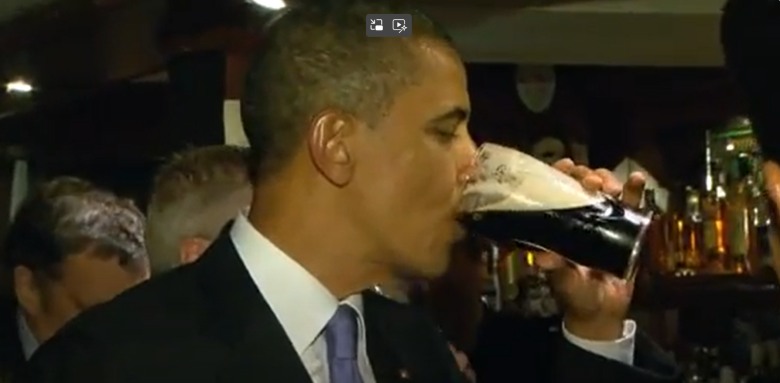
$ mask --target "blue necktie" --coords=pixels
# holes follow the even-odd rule
[[[358,337],[357,314],[351,306],[342,303],[325,328],[325,335],[326,339],[330,380],[330,383],[363,383],[359,371],[357,357],[357,341]]]

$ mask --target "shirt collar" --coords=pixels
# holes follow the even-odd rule
[[[253,281],[282,326],[296,351],[300,355],[315,341],[336,311],[340,302],[325,286],[298,263],[283,252],[252,226],[244,214],[240,214],[235,220],[230,232],[231,238],[241,260]],[[357,311],[360,327],[363,328],[363,303],[360,293],[347,298],[343,303],[351,306]]]
[[[16,318],[17,320],[17,328],[20,341],[25,360],[29,360],[32,355],[37,349],[39,347],[39,343],[33,334],[24,316],[20,310],[18,310]]]

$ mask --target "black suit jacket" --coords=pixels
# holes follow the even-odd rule
[[[310,378],[279,322],[249,276],[225,230],[198,262],[162,275],[80,315],[37,351],[17,381],[29,383],[204,383],[209,382],[244,383],[310,383]],[[464,382],[445,341],[432,322],[420,311],[367,292],[364,296],[364,309],[368,354],[378,383],[412,382],[427,383]],[[306,302],[300,302],[300,310],[306,310]]]
[[[637,334],[633,366],[608,359],[586,351],[566,341],[561,332],[561,317],[528,319],[513,313],[497,313],[486,311],[486,315],[481,325],[476,348],[471,356],[471,361],[480,383],[506,383],[506,376],[516,374],[526,377],[528,382],[541,383],[555,382],[604,383],[610,382],[643,383],[670,383],[682,381],[682,373],[672,359],[642,333]]]
[[[24,356],[18,331],[16,305],[9,301],[0,300],[0,383],[10,382],[12,378],[22,367],[25,362]]]
[[[112,301],[89,310],[71,322],[37,351],[17,380],[24,383],[166,383],[179,382],[196,383],[217,382],[236,383],[251,382],[310,383],[310,378],[279,323],[246,271],[227,233],[223,233],[198,262],[153,279],[121,295]],[[370,293],[363,295],[368,354],[378,383],[464,383],[445,341],[434,325],[423,312]],[[539,336],[542,332],[524,330],[498,343],[524,350],[526,355],[545,358],[541,348],[555,345],[561,351],[543,362],[557,372],[549,377],[556,383],[621,383],[666,382],[661,368],[658,375],[606,360],[566,343]],[[525,372],[523,366],[536,359],[511,359],[512,353],[504,355],[510,367],[497,381],[531,383],[547,382],[547,376],[527,375],[528,371],[548,371],[537,365]],[[498,358],[502,349],[497,347],[493,355]],[[306,303],[301,301],[301,310],[306,310]]]

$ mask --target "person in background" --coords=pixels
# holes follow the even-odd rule
[[[251,203],[251,186],[248,169],[248,149],[226,145],[215,145],[189,149],[175,155],[160,168],[155,176],[147,212],[146,243],[153,273],[157,274],[194,261],[200,256],[217,236],[223,226]]]
[[[676,382],[681,381],[681,372],[670,358],[645,335],[637,331],[635,321],[625,319],[632,293],[631,288],[607,276],[593,276],[596,280],[583,279],[580,275],[594,272],[578,266],[567,268],[551,267],[550,263],[559,261],[556,255],[536,252],[534,265],[516,267],[534,269],[514,272],[526,274],[523,278],[532,280],[520,281],[518,295],[513,302],[506,302],[503,310],[496,312],[481,301],[486,276],[485,244],[473,238],[459,245],[454,253],[450,268],[444,276],[431,282],[425,297],[426,306],[431,309],[443,332],[456,348],[466,351],[470,361],[470,367],[480,383],[507,383],[507,377],[522,377],[524,382],[547,382],[576,381],[575,374],[584,381],[643,381]],[[563,361],[572,345],[582,350],[591,350],[595,358],[588,362],[601,364],[607,359],[641,366],[654,374],[651,378],[640,375],[615,378],[616,371],[590,370],[586,367],[562,368]],[[594,336],[585,341],[569,330],[567,315],[599,316],[598,323],[606,323],[623,320],[624,331],[635,331],[635,335],[612,341]],[[539,283],[533,279],[540,270],[544,275],[544,284],[552,289],[552,297],[527,296],[538,292],[528,291],[528,282]],[[552,308],[527,310],[528,299],[553,299]],[[593,283],[606,285],[595,289]]]
[[[251,148],[253,201],[249,214],[238,216],[196,262],[178,268],[88,312],[46,343],[27,364],[21,382],[38,383],[113,382],[190,382],[381,383],[394,381],[460,383],[466,380],[435,323],[418,310],[367,291],[378,283],[401,278],[430,279],[442,275],[449,265],[451,247],[466,235],[457,218],[464,187],[474,174],[475,145],[467,129],[470,105],[464,65],[448,36],[424,14],[395,2],[380,0],[337,0],[288,6],[264,30],[264,41],[254,51],[241,104],[242,120]],[[634,328],[624,326],[625,295],[613,296],[611,290],[625,291],[626,286],[573,269],[566,290],[572,299],[586,298],[569,313],[567,325],[573,336],[557,339],[556,383],[665,382],[673,379],[665,363],[634,340]],[[409,14],[414,20],[411,38],[369,38],[365,33],[368,14]],[[622,188],[602,172],[565,163],[561,168],[591,190],[617,195]],[[624,191],[628,203],[638,202],[644,185],[641,177],[628,182]],[[607,356],[599,348],[620,349],[626,360]]]
[[[69,177],[61,177],[45,183],[22,204],[8,230],[0,261],[0,382],[3,375],[9,380],[38,347],[83,310],[109,300],[126,289],[147,279],[150,273],[143,240],[144,228],[144,217],[131,201],[121,199],[82,180]]]
[[[721,42],[727,67],[733,75],[746,101],[753,131],[761,149],[764,160],[763,171],[767,194],[772,202],[776,214],[780,212],[780,48],[780,2],[768,0],[728,0],[724,8],[721,23]],[[780,278],[780,238],[773,238],[774,268]],[[774,226],[776,233],[780,220],[779,213]]]

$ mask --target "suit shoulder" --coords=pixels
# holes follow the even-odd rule
[[[200,297],[197,293],[197,282],[193,270],[188,267],[182,267],[138,285],[124,292],[108,302],[96,306],[85,311],[63,328],[58,334],[80,333],[94,337],[114,340],[126,336],[138,336],[147,331],[158,332],[176,324],[180,325],[183,318],[191,318],[192,313],[200,306]]]

